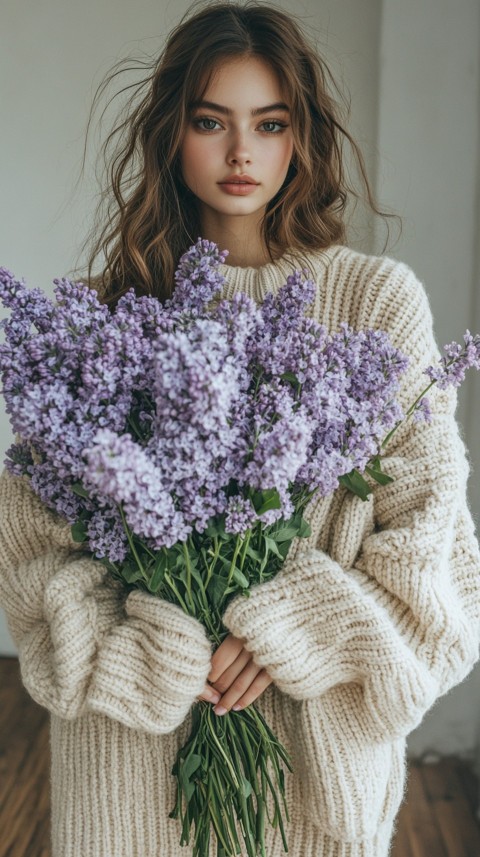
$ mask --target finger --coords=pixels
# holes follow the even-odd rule
[[[217,691],[223,694],[227,691],[251,660],[253,655],[243,648],[233,663],[212,683]]]
[[[214,704],[218,703],[221,697],[221,693],[217,690],[212,687],[207,683],[202,693],[197,697],[198,700],[202,700],[210,702]]]
[[[213,654],[211,660],[211,667],[210,672],[207,677],[208,681],[213,684],[228,667],[232,664],[243,649],[243,642],[229,634],[223,641]]]
[[[235,706],[235,710],[240,710],[245,708],[256,700],[273,681],[266,671],[262,669],[261,671],[254,680],[245,694],[234,703]],[[222,704],[220,699],[219,705]]]
[[[252,684],[262,670],[251,660],[228,690],[221,698],[214,710],[216,714],[225,713],[246,694]],[[255,697],[262,691],[254,691]]]

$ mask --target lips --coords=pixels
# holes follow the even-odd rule
[[[251,177],[247,175],[232,175],[223,180],[218,184],[237,184],[246,185],[244,184],[253,185],[259,184]]]

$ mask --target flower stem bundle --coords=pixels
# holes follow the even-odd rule
[[[208,703],[200,702],[193,707],[191,736],[178,754],[172,773],[177,777],[177,799],[169,817],[182,819],[182,845],[190,844],[190,829],[193,824],[195,835],[192,857],[200,857],[209,853],[211,830],[215,831],[217,842],[217,857],[227,857],[242,852],[237,830],[239,824],[248,857],[267,857],[265,849],[265,819],[274,827],[279,827],[286,852],[288,848],[283,816],[289,821],[288,809],[285,797],[285,779],[282,763],[292,772],[289,756],[253,705],[242,711],[229,713],[221,718],[217,717]],[[269,800],[274,803],[274,814],[269,816]]]

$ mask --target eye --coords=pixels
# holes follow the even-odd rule
[[[261,127],[264,127],[266,133],[273,134],[278,134],[280,133],[289,126],[285,123],[283,123],[276,120],[268,120],[263,123]],[[277,126],[278,130],[273,130],[272,126]],[[264,126],[270,126],[268,129]]]
[[[210,131],[217,130],[211,126],[219,125],[218,121],[207,117],[201,117],[194,120],[194,125],[198,128],[203,131]],[[206,126],[201,124],[206,122]]]

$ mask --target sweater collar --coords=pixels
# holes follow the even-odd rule
[[[265,295],[269,292],[277,293],[289,275],[303,267],[301,261],[294,251],[289,250],[281,257],[272,263],[267,263],[257,268],[251,267],[232,266],[227,264],[220,264],[218,270],[226,279],[222,292],[222,298],[231,299],[235,293],[242,292],[257,302],[263,302]],[[332,259],[343,249],[344,245],[334,244],[325,249],[316,251],[308,251],[303,254],[308,260],[315,273],[314,279],[318,283],[323,269],[326,271]],[[313,276],[310,272],[305,276]]]

